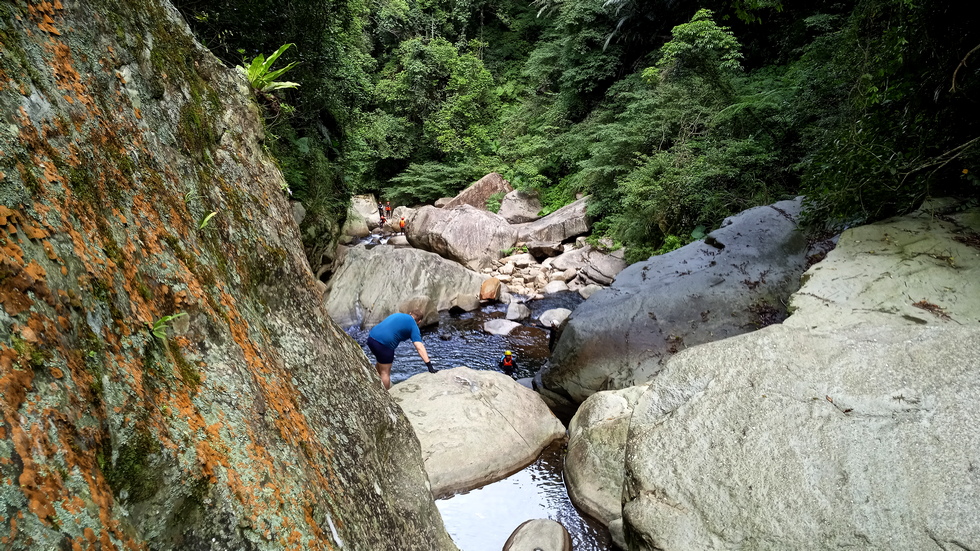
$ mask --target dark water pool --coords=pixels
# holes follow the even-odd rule
[[[568,498],[563,479],[564,443],[548,447],[534,463],[507,478],[474,490],[436,501],[447,529],[461,551],[499,551],[513,530],[526,520],[548,518],[558,521],[569,531],[576,551],[607,551],[612,549],[608,532],[600,523],[579,512]],[[465,366],[475,369],[500,371],[496,365],[504,350],[512,350],[519,367],[510,375],[516,379],[532,376],[549,361],[548,331],[537,324],[537,317],[550,308],[573,308],[583,300],[576,292],[552,294],[543,299],[526,302],[533,315],[508,336],[488,335],[481,330],[486,320],[505,317],[506,309],[503,305],[489,305],[478,311],[467,313],[441,313],[439,323],[422,329],[423,340],[435,367],[442,368]],[[412,345],[406,342],[398,346],[390,380],[395,384],[426,370]],[[350,327],[347,331],[362,347],[370,360],[374,358],[366,346],[368,331]]]

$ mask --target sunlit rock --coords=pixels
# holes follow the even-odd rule
[[[461,292],[478,293],[486,277],[431,253],[411,248],[399,248],[383,245],[369,249],[362,246],[350,248],[343,263],[328,283],[327,312],[341,326],[371,327],[398,310],[407,300],[423,298],[432,306],[432,312],[448,310]]]
[[[411,423],[419,440],[433,495],[444,496],[457,491],[472,489],[503,478],[533,462],[545,447],[565,435],[565,428],[536,393],[499,372],[471,370],[465,366],[440,371],[434,374],[422,373],[393,386],[390,392]]]

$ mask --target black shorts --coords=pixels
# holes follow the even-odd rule
[[[395,351],[387,346],[374,339],[373,337],[369,337],[367,341],[368,346],[377,359],[376,363],[383,364],[389,364],[393,363],[394,355]]]

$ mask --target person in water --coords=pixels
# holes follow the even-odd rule
[[[506,350],[501,357],[498,362],[498,367],[503,371],[508,374],[512,374],[517,368],[516,361],[513,357],[511,350]]]
[[[411,339],[419,355],[430,373],[434,373],[438,371],[433,367],[421,338],[418,322],[423,318],[422,311],[414,310],[409,313],[393,313],[371,329],[367,342],[369,348],[376,358],[376,368],[381,378],[382,383],[385,389],[390,389],[390,373],[394,358],[395,350],[400,343],[406,340]]]

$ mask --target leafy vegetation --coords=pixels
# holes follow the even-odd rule
[[[813,225],[848,225],[913,210],[925,197],[954,193],[975,204],[980,193],[975,175],[980,149],[980,120],[973,115],[978,97],[978,16],[963,3],[937,0],[850,0],[785,4],[778,0],[714,0],[695,6],[660,0],[555,1],[337,0],[275,4],[267,0],[183,0],[177,2],[204,41],[227,61],[246,52],[277,51],[260,65],[285,57],[299,88],[271,90],[282,99],[266,107],[271,147],[295,195],[311,212],[307,240],[320,240],[344,216],[351,193],[371,192],[400,204],[423,204],[453,194],[490,171],[501,172],[515,187],[538,192],[546,214],[588,193],[595,234],[623,244],[631,261],[665,252],[698,238],[741,209],[805,194],[808,220]]]
[[[246,66],[238,66],[243,71],[252,87],[259,92],[271,92],[276,90],[299,87],[299,83],[275,80],[295,66],[298,62],[293,62],[277,70],[271,70],[272,64],[293,44],[285,44],[266,59],[262,53],[258,55]]]

